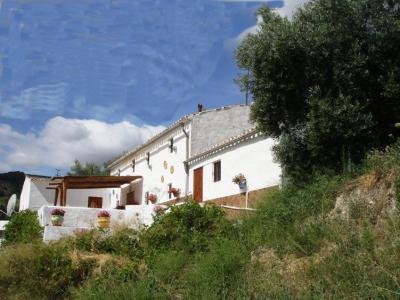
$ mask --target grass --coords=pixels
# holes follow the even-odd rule
[[[303,299],[326,298],[331,299],[400,298],[400,220],[397,212],[374,204],[387,201],[399,195],[400,161],[400,150],[395,146],[384,151],[372,153],[353,177],[325,176],[318,177],[309,185],[300,187],[290,186],[266,195],[260,205],[256,214],[229,221],[220,209],[212,206],[201,207],[193,203],[175,206],[169,214],[158,216],[152,226],[146,230],[138,232],[122,227],[110,236],[103,232],[93,231],[46,245],[41,243],[22,244],[18,243],[3,248],[0,253],[0,292],[3,299],[18,299],[28,297],[32,299],[265,299]],[[341,195],[348,199],[339,209],[350,212],[344,217],[337,213],[336,198]]]

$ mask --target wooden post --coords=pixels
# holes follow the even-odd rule
[[[62,199],[61,204],[62,206],[66,206],[67,190],[67,184],[64,179],[63,183],[62,194]]]
[[[57,206],[58,197],[59,193],[59,188],[58,186],[55,190],[54,207],[55,206]]]

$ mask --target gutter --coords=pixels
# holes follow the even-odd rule
[[[184,162],[184,167],[186,175],[185,182],[185,198],[188,194],[189,184],[189,165],[187,161],[188,161],[189,157],[189,135],[187,131],[185,130],[184,123],[182,123],[182,130],[185,135],[186,139],[186,158]]]

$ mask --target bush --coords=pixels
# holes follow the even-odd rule
[[[238,281],[243,275],[245,264],[249,259],[249,254],[239,241],[235,241],[223,238],[217,240],[210,245],[210,251],[203,254],[199,254],[187,272],[185,280],[186,284],[187,294],[185,298],[192,299],[229,299],[237,286]]]
[[[320,177],[314,179],[313,183],[304,187],[288,186],[283,189],[268,195],[264,202],[260,206],[257,214],[251,222],[253,228],[249,228],[253,233],[257,233],[254,243],[256,245],[261,243],[276,250],[278,254],[295,253],[298,255],[309,255],[318,250],[321,245],[320,240],[325,236],[329,236],[329,230],[326,221],[323,217],[317,218],[317,216],[327,214],[334,206],[336,197],[339,193],[343,184],[343,179],[340,177]]]
[[[145,231],[141,237],[141,241],[146,249],[159,251],[163,249],[173,250],[172,249],[180,250],[185,249],[190,252],[202,251],[207,250],[208,240],[220,234],[224,231],[228,221],[224,217],[224,213],[220,208],[213,206],[207,206],[202,207],[196,203],[189,202],[178,206],[174,206],[170,208],[170,212],[157,216],[153,225]]]
[[[139,245],[139,232],[133,229],[122,227],[117,229],[111,234],[107,231],[92,230],[78,234],[72,238],[68,238],[70,247],[77,250],[98,253],[106,253],[134,258],[142,258],[142,251]]]
[[[30,243],[36,240],[40,240],[42,237],[42,228],[39,223],[37,212],[32,211],[28,210],[25,210],[20,212],[13,214],[9,222],[5,227],[5,239],[4,244],[6,245],[16,243]]]
[[[133,287],[139,279],[137,265],[131,261],[127,260],[119,264],[112,262],[107,262],[102,268],[101,273],[92,274],[81,286],[75,287],[71,290],[71,299],[84,299],[86,300],[91,299],[97,300],[100,299],[127,299],[131,298]]]
[[[6,299],[17,299],[21,298],[34,299],[58,299],[67,295],[69,287],[80,282],[88,273],[89,266],[80,264],[81,265],[74,264],[66,247],[60,244],[56,244],[46,245],[42,243],[35,243],[31,244],[23,244],[8,246],[1,250],[0,255],[0,295]]]

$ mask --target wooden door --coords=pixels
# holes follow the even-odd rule
[[[202,202],[203,200],[203,167],[199,168],[194,170],[193,185],[194,189],[193,187],[194,192],[193,193],[194,201],[197,202]]]
[[[91,208],[102,208],[102,199],[103,201],[102,197],[88,197],[88,207]]]

